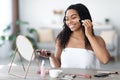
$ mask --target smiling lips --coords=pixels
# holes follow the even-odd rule
[[[70,28],[74,28],[75,25],[69,25]]]

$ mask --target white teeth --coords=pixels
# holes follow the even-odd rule
[[[70,25],[69,27],[72,28],[70,27],[74,27],[74,25]]]

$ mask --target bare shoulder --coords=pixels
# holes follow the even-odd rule
[[[95,37],[99,43],[100,45],[105,46],[106,46],[104,39],[100,36],[96,35]]]

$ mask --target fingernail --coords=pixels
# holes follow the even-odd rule
[[[84,20],[80,20],[83,22],[84,22]]]

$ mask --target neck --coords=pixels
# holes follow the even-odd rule
[[[84,38],[84,34],[82,30],[78,30],[80,31],[74,31],[71,36],[75,37],[76,38]]]

